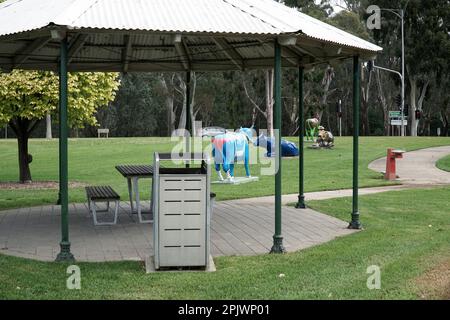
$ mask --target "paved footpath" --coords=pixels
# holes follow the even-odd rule
[[[402,159],[397,159],[397,174],[400,178],[396,180],[402,184],[399,185],[365,188],[359,189],[359,195],[365,195],[385,192],[390,191],[396,191],[414,188],[427,188],[439,185],[450,185],[450,173],[436,168],[436,162],[440,159],[450,154],[450,146],[443,146],[424,149],[408,152],[404,154]],[[344,190],[323,191],[306,193],[304,197],[308,200],[321,200],[334,198],[347,197],[352,195],[352,189],[342,189]],[[274,196],[268,196],[266,197],[251,198],[229,201],[244,204],[273,204]],[[369,169],[379,172],[385,171],[386,161],[386,157],[375,160],[369,164]],[[283,195],[282,200],[283,204],[293,203],[298,201],[298,194],[291,194],[289,195]]]
[[[405,153],[403,159],[397,159],[397,174],[399,177],[398,181],[405,185],[417,185],[421,186],[426,185],[430,186],[439,185],[450,185],[450,173],[439,169],[436,166],[436,162],[440,159],[450,154],[450,146],[443,146],[418,150]],[[370,169],[380,172],[385,170],[386,157],[373,161],[369,166]]]

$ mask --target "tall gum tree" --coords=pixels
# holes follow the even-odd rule
[[[430,90],[433,84],[431,80],[435,78],[439,79],[448,69],[450,46],[450,0],[429,0],[425,1],[415,0],[401,0],[394,4],[389,0],[373,0],[370,4],[377,5],[381,8],[399,9],[406,8],[405,13],[405,59],[406,69],[405,84],[409,92],[405,94],[405,103],[409,102],[409,121],[408,125],[411,136],[417,136],[419,120],[415,116],[415,111],[422,111]],[[390,53],[397,57],[401,57],[401,46],[400,19],[390,12],[382,11],[382,22],[380,30],[374,30],[374,36],[381,46],[396,48],[396,52]]]

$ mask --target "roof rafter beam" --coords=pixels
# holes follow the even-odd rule
[[[302,60],[302,56],[297,54],[293,51],[291,50],[287,47],[281,47],[281,51],[282,57],[283,57],[288,61],[294,65],[299,66]]]
[[[27,46],[23,51],[15,53],[15,57],[13,60],[13,68],[17,68],[19,67],[24,63],[37,51],[46,45],[51,39],[50,34],[49,36],[36,38],[32,43]]]
[[[317,56],[317,55],[310,51],[304,48],[297,45],[293,46],[290,46],[291,49],[292,47],[292,49],[302,53],[303,54],[310,56],[314,58],[318,57]]]
[[[178,61],[154,60],[132,60],[129,64],[129,72],[181,72],[185,71],[183,65]],[[70,72],[121,72],[123,68],[121,59],[108,61],[106,66],[105,62],[85,61],[77,59],[72,64],[67,67]],[[225,58],[221,59],[206,60],[197,61],[193,60],[191,66],[193,71],[205,72],[206,71],[221,71],[240,70],[237,66],[228,59]],[[274,68],[274,58],[256,58],[256,59],[246,59],[246,69],[251,70]],[[44,61],[34,60],[32,64],[25,64],[23,69],[29,69],[34,70],[38,68],[45,70],[58,72],[58,64],[54,61]],[[316,61],[313,63],[303,63],[303,67],[310,67],[322,63],[326,63],[323,61]],[[294,66],[286,60],[282,59],[283,68],[294,68]],[[8,69],[2,70],[8,72]]]
[[[192,60],[190,56],[188,47],[183,39],[181,34],[176,34],[174,37],[174,42],[175,48],[177,52],[180,57],[181,62],[184,67],[186,71],[191,70],[191,62]]]
[[[86,34],[80,34],[72,41],[69,47],[68,54],[68,64],[70,64],[74,58],[74,57],[82,48],[86,41],[88,37],[88,35]]]
[[[347,45],[335,43],[327,43],[319,42],[315,40],[305,37],[301,37],[298,42],[296,47],[301,50],[307,54],[314,54],[310,49],[322,50],[326,50],[335,52],[340,55],[344,56],[351,55],[353,56],[357,54],[361,56],[361,57],[366,56],[370,56],[376,54],[376,52],[364,50],[352,47]]]
[[[281,56],[291,64],[295,66],[299,66],[301,63],[302,59],[302,55],[295,52],[287,47],[283,46],[281,46]],[[271,48],[271,50],[274,50],[274,47],[272,43],[268,42],[263,44]]]
[[[126,73],[128,72],[132,53],[132,39],[131,35],[125,35],[124,37],[125,47],[123,50],[122,54],[123,68],[123,72]]]
[[[228,43],[225,38],[212,38],[213,40],[216,44],[219,49],[223,50],[224,53],[228,58],[230,60],[242,71],[245,67],[244,59],[242,57],[233,46]]]

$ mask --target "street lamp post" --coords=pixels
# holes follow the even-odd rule
[[[383,8],[379,10],[391,12],[401,19],[401,27],[402,49],[402,55],[401,59],[402,61],[401,74],[395,71],[386,68],[376,67],[376,68],[396,73],[400,75],[401,81],[401,136],[405,136],[404,116],[405,112],[404,108],[405,106],[405,49],[404,26],[404,15],[405,9],[385,9]]]

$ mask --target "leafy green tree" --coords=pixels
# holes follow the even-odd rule
[[[0,123],[7,123],[16,134],[18,141],[18,150],[20,175],[19,179],[22,183],[31,181],[31,175],[29,164],[33,159],[28,152],[28,141],[31,134],[38,124],[47,114],[56,112],[59,99],[58,78],[52,72],[23,71],[15,70],[8,74],[0,74]],[[86,124],[96,125],[97,121],[95,115],[97,108],[106,105],[115,98],[115,92],[118,88],[117,74],[91,73],[70,73],[68,84],[69,88],[69,106],[68,115],[70,127],[82,127]]]
[[[128,73],[121,76],[121,84],[114,101],[108,108],[100,108],[97,114],[97,120],[101,125],[110,129],[110,134],[114,136],[132,137],[133,136],[157,136],[166,134],[166,129],[163,125],[167,122],[166,115],[166,111],[164,107],[164,99],[159,97],[157,92],[158,80],[157,74],[153,73]],[[96,135],[96,127],[89,127],[91,135]]]

